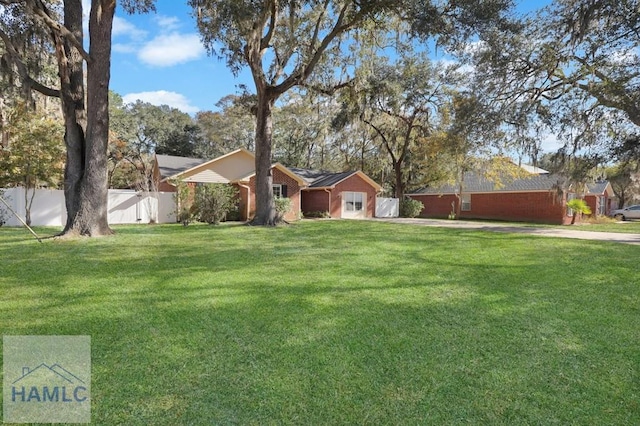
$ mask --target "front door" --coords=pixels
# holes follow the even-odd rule
[[[366,212],[367,194],[359,192],[342,192],[342,218],[366,218]]]

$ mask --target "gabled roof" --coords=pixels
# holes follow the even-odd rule
[[[588,190],[587,195],[613,195],[613,191],[609,182],[607,181],[599,181],[591,183],[586,185]]]
[[[272,164],[271,168],[275,168],[281,171],[290,177],[295,180],[302,186],[307,186],[308,182],[303,178],[295,173],[290,169],[278,162],[273,164]],[[251,177],[255,176],[255,170],[253,172],[241,178],[237,179],[237,182],[244,182],[248,181]]]
[[[331,172],[312,170],[291,167],[290,170],[299,176],[301,176],[308,184],[309,189],[332,188],[336,186],[337,184],[354,175],[357,175],[368,183],[378,191],[382,190],[382,187],[361,171]]]
[[[534,174],[549,174],[550,172],[548,171],[535,166],[525,164],[521,164],[520,167],[529,173]]]
[[[242,148],[211,160],[171,156],[167,155],[156,155],[156,161],[163,181],[185,175],[187,180],[195,181],[200,178],[205,182],[243,182],[249,180],[255,173],[252,161],[250,168],[247,162],[247,155],[254,159],[254,153]],[[361,171],[335,172],[316,171],[297,168],[289,168],[279,163],[274,163],[271,168],[276,168],[298,182],[301,186],[315,189],[332,188],[339,183],[354,175],[358,176],[378,191],[382,190],[381,186]],[[225,170],[224,164],[228,165],[231,160],[233,165],[244,164],[244,167],[236,167],[232,170]]]
[[[254,157],[253,153],[243,148],[241,148],[216,158],[210,160],[196,159],[182,157],[162,156],[165,157],[172,157],[168,160],[181,167],[168,168],[167,172],[174,172],[171,174],[165,175],[162,171],[160,160],[158,160],[158,165],[160,169],[163,180],[167,180],[171,178],[175,178],[181,175],[187,174],[191,175],[208,168],[213,164],[218,163],[235,156],[240,159],[242,155],[250,156],[252,160]],[[229,181],[229,178],[224,178],[223,181]]]
[[[156,162],[162,178],[168,178],[202,164],[208,160],[193,158],[181,157],[168,155],[156,154]]]
[[[532,175],[529,177],[513,179],[506,178],[502,181],[498,183],[492,181],[475,172],[466,172],[464,175],[464,181],[463,192],[468,193],[509,192],[529,192],[550,191],[562,186],[567,181],[562,176],[546,174]],[[407,195],[430,194],[454,194],[458,192],[458,188],[454,185],[450,184],[445,184],[440,186],[424,188]]]

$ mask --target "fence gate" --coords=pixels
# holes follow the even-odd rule
[[[377,197],[376,200],[376,204],[375,217],[399,217],[399,198],[385,198]]]

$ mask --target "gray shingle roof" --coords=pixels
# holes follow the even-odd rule
[[[311,170],[293,167],[289,167],[289,170],[301,177],[309,184],[309,188],[314,188],[329,187],[334,185],[357,172],[350,171],[344,172],[331,172]]]
[[[547,174],[535,175],[524,178],[510,179],[506,178],[497,184],[494,182],[474,172],[466,172],[464,175],[464,191],[469,193],[494,192],[520,192],[535,191],[552,190],[562,185],[567,180],[560,176]],[[437,187],[426,187],[411,194],[443,194],[458,193],[458,188],[451,184],[447,184]]]
[[[193,158],[182,157],[166,155],[156,155],[158,167],[162,178],[166,178],[187,170],[202,164],[208,160]]]
[[[600,195],[604,194],[605,191],[608,184],[608,181],[600,181],[588,184],[587,183],[588,193],[589,194],[596,195]]]

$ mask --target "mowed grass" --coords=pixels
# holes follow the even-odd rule
[[[577,230],[593,231],[611,232],[620,233],[635,233],[640,234],[640,220],[629,220],[625,221],[613,221],[609,223],[587,223],[580,225],[578,225]]]
[[[3,335],[92,335],[92,421],[96,424],[156,425],[207,424],[429,424],[616,425],[637,424],[640,418],[640,246],[360,221],[311,221],[273,229],[227,225],[218,227],[165,225],[118,227],[116,236],[98,239],[46,240],[40,245],[23,229],[0,228],[0,327]]]

